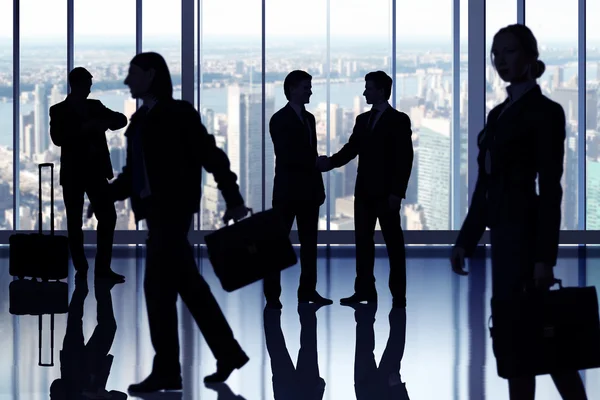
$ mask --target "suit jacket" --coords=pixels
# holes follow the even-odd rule
[[[198,113],[189,102],[171,99],[160,100],[146,115],[143,108],[134,113],[125,135],[127,139],[126,165],[111,186],[112,197],[116,200],[124,200],[131,197],[132,207],[137,221],[147,218],[148,202],[155,208],[170,213],[177,211],[184,213],[195,213],[199,211],[202,180],[202,168],[213,174],[229,208],[244,204],[237,182],[237,177],[230,169],[230,163],[226,154],[216,145],[214,136],[209,134],[201,121]],[[151,194],[148,199],[142,200],[133,192],[132,151],[132,137],[138,129],[141,130],[143,153]]]
[[[71,105],[67,99],[49,108],[50,122],[50,135],[53,142],[56,146],[61,147],[61,160],[60,181],[61,185],[72,182],[79,182],[92,174],[99,175],[103,178],[113,179],[113,170],[110,158],[105,132],[83,130],[82,125],[86,122],[93,119],[103,119],[109,121],[109,130],[117,130],[127,126],[127,118],[123,114],[111,110],[106,107],[98,100],[86,99],[85,104],[87,111],[85,116],[78,113]]]
[[[306,111],[306,116],[310,125],[312,138],[310,137],[306,127],[292,107],[288,104],[273,115],[269,124],[270,135],[273,142],[275,155],[275,173],[273,191],[273,205],[280,203],[308,203],[318,205],[324,204],[325,193],[322,175],[316,167],[317,151],[316,124],[314,116]]]
[[[491,229],[500,224],[510,224],[516,229],[531,229],[534,234],[532,245],[536,262],[544,262],[550,265],[556,265],[561,218],[562,189],[561,185],[564,157],[564,145],[566,136],[564,111],[560,105],[543,95],[537,85],[502,112],[508,100],[496,107],[489,113],[486,127],[478,136],[479,153],[478,158],[478,178],[469,210],[460,232],[456,245],[465,249],[468,256],[473,253],[486,227]],[[491,175],[486,172],[485,163],[489,149],[491,162]],[[539,195],[536,191],[536,177],[539,187]]]
[[[386,197],[392,194],[404,199],[412,168],[414,154],[412,141],[411,119],[404,113],[388,107],[381,115],[373,130],[369,130],[368,123],[371,111],[360,114],[356,119],[355,126],[347,144],[330,158],[335,169],[346,164],[358,155],[359,159],[354,197],[361,198],[371,197],[376,198]]]

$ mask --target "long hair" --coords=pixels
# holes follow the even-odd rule
[[[155,75],[152,83],[149,89],[149,93],[159,99],[173,99],[173,86],[169,69],[165,60],[160,54],[153,52],[138,53],[131,61],[131,63],[146,71],[153,69],[155,70]]]

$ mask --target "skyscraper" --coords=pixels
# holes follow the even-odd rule
[[[44,152],[48,149],[50,144],[49,129],[49,116],[48,93],[47,85],[41,84],[36,84],[34,93],[35,99],[35,121],[34,125],[35,139],[35,153],[40,154]]]
[[[240,191],[246,202],[246,205],[256,211],[262,210],[263,183],[262,166],[262,94],[261,86],[241,86],[236,84],[228,87],[228,108],[227,153],[231,163],[231,170],[236,173],[240,187]],[[265,127],[265,208],[271,208],[274,173],[274,151],[267,127]],[[267,85],[265,104],[265,114],[267,124],[274,112],[275,100],[272,85]]]

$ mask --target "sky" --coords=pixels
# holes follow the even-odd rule
[[[135,0],[75,0],[75,35],[98,37],[135,37]],[[389,37],[391,30],[391,0],[330,0],[331,36],[360,36]],[[294,0],[266,0],[266,28],[268,37],[303,36],[325,36],[327,16],[326,0],[304,0],[300,3]],[[435,38],[451,40],[452,34],[452,0],[397,0],[397,39],[416,40],[420,38]],[[202,27],[204,36],[261,36],[261,0],[202,0]],[[539,42],[556,41],[577,43],[577,0],[526,0],[526,23],[535,33]],[[23,39],[47,37],[66,37],[66,0],[21,0],[21,35]],[[144,36],[178,36],[181,26],[181,6],[180,1],[144,0],[143,13],[144,22],[143,26]],[[516,22],[516,0],[487,0],[486,36],[491,37],[500,27]],[[0,0],[0,38],[10,38],[12,34],[12,0]],[[467,0],[461,0],[461,38],[467,38]],[[600,39],[600,28],[588,17],[588,40]],[[600,15],[600,1],[588,1],[587,15]]]

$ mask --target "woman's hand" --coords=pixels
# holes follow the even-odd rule
[[[553,269],[553,267],[546,264],[542,262],[539,262],[534,264],[534,276],[535,284],[536,288],[541,289],[548,289],[555,283],[555,279]]]
[[[465,251],[462,247],[453,247],[450,259],[453,272],[464,276],[469,274],[464,268],[465,262]]]

